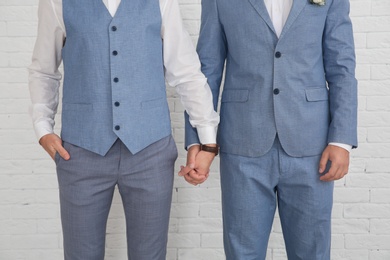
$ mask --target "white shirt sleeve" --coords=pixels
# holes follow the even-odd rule
[[[219,122],[219,116],[214,110],[212,99],[212,94],[205,77],[201,72],[201,67],[199,59],[189,35],[183,25],[179,7],[177,0],[160,0],[160,4],[162,17],[162,25],[161,36],[163,40],[164,65],[165,69],[165,76],[167,83],[171,86],[175,86],[177,92],[180,96],[181,101],[190,118],[190,122],[193,127],[196,127],[200,141],[204,144],[216,143],[216,136],[217,126]]]
[[[168,84],[176,87],[177,91],[186,110],[189,114],[191,124],[197,128],[201,143],[216,143],[216,128],[219,122],[219,116],[213,109],[211,92],[207,84],[207,80],[200,71],[200,63],[191,39],[183,26],[177,0],[160,0],[162,19],[161,35],[164,46],[164,56],[165,76]],[[62,0],[39,0],[39,13],[38,34],[33,54],[32,63],[29,68],[29,85],[32,104],[30,110],[37,138],[39,139],[46,134],[53,133],[54,121],[59,101],[59,87],[62,76],[58,69],[62,61],[62,48],[66,35],[62,12]],[[109,8],[111,14],[114,15],[120,1],[110,1],[104,0],[105,5]]]
[[[61,56],[61,52],[65,36],[65,32],[62,19],[62,10],[61,1],[49,0],[40,0],[38,11],[39,15],[38,30],[38,34],[32,58],[32,63],[29,68],[29,88],[32,103],[30,107],[30,112],[33,122],[35,132],[38,139],[45,135],[53,132],[55,113],[56,115],[59,99],[59,88],[62,75],[58,70],[62,60]]]
[[[332,142],[328,144],[330,145],[337,146],[342,148],[348,151],[349,152],[351,152],[352,148],[352,146],[347,144],[339,143]]]

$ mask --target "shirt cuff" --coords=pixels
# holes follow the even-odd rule
[[[198,143],[195,143],[188,145],[186,149],[188,150],[189,148],[196,145],[201,145]]]
[[[201,143],[202,144],[216,144],[217,128],[218,127],[210,126],[205,126],[203,127],[197,127],[197,131],[199,139],[199,140]]]
[[[352,148],[352,146],[347,144],[332,142],[328,144],[331,145],[332,145],[340,147],[348,151],[349,152],[351,152]]]
[[[53,128],[53,126],[49,123],[51,122],[42,121],[34,124],[34,128],[36,136],[38,141],[45,135],[54,133]]]

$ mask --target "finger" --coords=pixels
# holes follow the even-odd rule
[[[197,182],[206,180],[206,178],[207,178],[205,174],[199,174],[197,171],[193,170],[191,171],[187,174],[191,179],[192,177],[192,180]]]
[[[63,144],[58,144],[60,145],[56,145],[55,149],[64,160],[68,160],[70,159],[70,155],[66,149],[61,145]]]
[[[335,174],[333,178],[333,180],[338,180],[343,178],[348,172],[348,167],[340,167]]]
[[[196,181],[195,181],[187,174],[188,175],[184,175],[184,179],[189,183],[195,186],[198,184]]]
[[[338,165],[332,164],[328,172],[322,176],[320,178],[321,181],[330,181],[334,180],[338,173],[339,169]]]
[[[54,161],[55,154],[57,153],[56,145],[53,141],[53,143],[48,143],[50,144],[43,143],[43,145],[42,145],[45,150],[50,156]]]
[[[343,178],[348,172],[349,160],[347,159],[349,158],[340,160],[339,158],[341,158],[338,156],[334,156],[330,159],[332,159],[332,161],[330,169],[331,175],[328,176],[324,178],[325,180],[329,181],[333,180],[337,180]],[[337,158],[332,158],[335,157]]]
[[[184,176],[183,172],[182,171],[184,167],[182,164],[180,167],[180,169],[178,173],[179,176]]]
[[[208,176],[210,171],[209,169],[195,168],[197,174],[199,175]]]
[[[194,185],[196,185],[204,182],[207,178],[207,176],[202,175],[198,174],[195,170],[192,170],[192,171],[185,175],[184,176],[185,180],[190,183]]]
[[[328,154],[325,150],[321,157],[319,164],[319,173],[324,173],[327,164],[329,159],[329,152]]]
[[[196,155],[193,153],[188,153],[187,159],[187,163],[186,167],[188,167],[192,169],[195,167]]]
[[[183,176],[187,174],[191,171],[193,170],[193,166],[191,165],[186,165],[188,166],[183,167],[185,166],[181,166],[181,169],[178,174],[180,175],[178,176]]]

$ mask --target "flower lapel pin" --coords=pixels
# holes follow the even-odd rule
[[[320,6],[324,6],[326,4],[326,0],[309,0],[311,4]]]

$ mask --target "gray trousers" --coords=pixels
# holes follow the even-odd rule
[[[151,145],[135,155],[131,153],[119,139],[104,157],[99,155],[65,142],[64,146],[70,154],[71,159],[66,161],[56,155],[57,172],[59,185],[62,224],[64,240],[64,252],[65,260],[104,260],[105,246],[106,225],[115,187],[117,185],[122,198],[126,219],[128,254],[128,259],[135,260],[164,260],[166,256],[166,250],[170,208],[172,198],[174,163],[177,157],[177,150],[173,138],[169,136]]]

